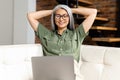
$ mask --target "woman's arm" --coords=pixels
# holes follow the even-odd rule
[[[72,8],[72,12],[76,14],[79,14],[85,16],[86,19],[82,22],[85,32],[86,34],[92,26],[97,14],[97,10],[95,9],[89,8],[85,8],[81,7],[79,8]]]
[[[37,32],[37,28],[39,23],[38,19],[39,19],[52,14],[52,10],[40,10],[42,11],[30,12],[28,13],[27,16],[28,19],[30,24],[35,32],[36,30]]]

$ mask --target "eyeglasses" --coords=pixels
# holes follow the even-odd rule
[[[66,19],[68,18],[68,14],[62,14],[64,15],[56,14],[55,15],[55,19],[61,19],[61,18],[65,20]]]

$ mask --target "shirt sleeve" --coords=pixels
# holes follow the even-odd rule
[[[85,33],[85,31],[83,27],[83,24],[80,24],[76,29],[76,30],[80,37],[85,38],[88,34],[90,32]]]
[[[49,30],[44,26],[40,23],[39,24],[37,30],[35,33],[35,35],[39,37],[41,39],[46,35],[51,33],[51,31]]]

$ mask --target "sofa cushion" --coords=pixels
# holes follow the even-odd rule
[[[108,47],[105,53],[104,60],[104,67],[102,75],[101,80],[120,80],[120,48],[109,47],[109,49]]]
[[[101,77],[104,66],[103,64],[94,63],[88,62],[83,62],[81,66],[80,71],[84,78],[84,80],[99,80]]]
[[[42,49],[41,45],[37,44],[26,44],[28,45],[24,44],[20,44],[22,45],[11,45],[13,46],[9,45],[2,47],[5,49],[2,50],[4,54],[3,55],[3,59],[4,57],[3,62],[5,64],[17,64],[22,63],[26,61],[31,61],[31,57],[34,56],[42,56],[43,55],[42,50]]]
[[[6,80],[5,77],[6,77],[5,74],[6,73],[5,70],[5,65],[4,65],[0,63],[0,80]]]
[[[4,63],[3,62],[4,57],[4,53],[2,48],[0,48],[0,64]]]
[[[42,50],[42,46],[39,44],[21,44],[17,45],[8,45],[0,46],[0,80],[33,80],[32,71],[31,61],[31,57],[36,56],[41,56],[43,55]]]
[[[81,68],[80,70],[82,75],[84,75],[84,80],[97,80],[101,77],[103,68],[104,68],[103,62],[104,54],[106,50],[106,49],[107,48],[98,46],[86,45],[82,45],[81,50],[82,63]]]
[[[33,80],[32,72],[31,63],[29,62],[23,62],[25,63],[15,64],[10,64],[5,66],[5,68],[4,73],[5,73],[4,77],[5,79],[3,80]]]
[[[111,47],[107,48],[107,49],[105,53],[104,63],[107,65],[120,65],[119,62],[120,64],[120,48],[116,48]]]
[[[82,45],[81,49],[81,53],[82,61],[86,62],[90,62],[98,64],[101,63],[103,63],[103,59],[106,48],[106,47],[95,46],[89,45]]]

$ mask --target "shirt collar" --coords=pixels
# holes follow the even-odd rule
[[[62,35],[64,35],[66,32],[67,34],[69,30],[67,29],[63,31]],[[59,35],[57,31],[58,30],[53,31],[58,35]]]

